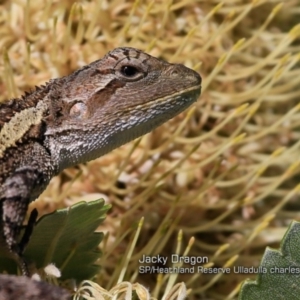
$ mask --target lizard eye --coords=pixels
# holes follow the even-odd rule
[[[124,59],[117,63],[115,67],[115,73],[119,78],[120,80],[128,82],[136,82],[142,79],[147,76],[147,69],[145,65],[142,64],[140,60],[134,58],[130,58],[130,60],[128,59]]]
[[[128,77],[132,77],[136,76],[139,72],[139,71],[136,67],[132,66],[123,66],[121,69],[121,71],[122,75]]]

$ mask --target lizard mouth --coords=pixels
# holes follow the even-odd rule
[[[193,102],[196,102],[201,93],[201,85],[196,85],[182,91],[177,92],[171,95],[171,98],[173,97],[177,97],[181,95],[182,96],[186,95],[190,95],[190,96],[194,95],[195,101]],[[170,96],[168,97],[165,98],[170,98]]]
[[[152,107],[153,103],[164,110],[162,106],[165,106],[170,110],[174,109],[174,111],[178,108],[183,107],[183,110],[184,109],[193,103],[197,101],[201,93],[201,85],[196,85],[189,88],[174,93],[157,99],[152,102],[151,105]]]
[[[148,109],[153,110],[157,110],[158,112],[171,111],[176,111],[182,107],[182,111],[193,103],[197,101],[201,93],[201,85],[195,85],[184,90],[174,92],[165,96],[154,99],[146,103],[141,104],[129,107],[125,111],[125,109],[122,110],[130,115],[134,112],[139,111],[144,111]]]

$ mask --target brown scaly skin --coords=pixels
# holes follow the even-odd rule
[[[6,275],[0,275],[0,300],[16,300],[20,299],[25,300],[69,300],[73,299],[73,298],[68,291],[54,285],[51,285],[45,282],[32,280],[26,277]]]
[[[0,104],[0,214],[2,234],[9,250],[18,257],[24,274],[27,274],[26,265],[21,258],[24,245],[19,245],[16,241],[30,201],[35,200],[47,186],[51,178],[68,167],[97,158],[121,145],[147,133],[184,110],[197,100],[201,91],[201,77],[194,71],[182,65],[165,62],[134,48],[117,48],[110,52],[103,58],[80,69],[68,76],[53,80],[30,93],[26,93],[21,99],[13,99]]]

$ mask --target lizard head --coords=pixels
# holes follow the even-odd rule
[[[156,58],[134,48],[116,48],[104,57],[62,79],[57,79],[59,88],[55,88],[55,81],[53,81],[53,87],[49,95],[52,117],[48,124],[46,133],[49,144],[53,149],[52,153],[59,153],[60,160],[64,167],[96,158],[127,142],[147,133],[181,112],[197,100],[201,91],[201,78],[198,73],[180,64],[172,64]]]

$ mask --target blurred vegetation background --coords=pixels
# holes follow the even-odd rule
[[[102,57],[111,49],[122,46],[136,47],[170,62],[181,63],[198,71],[203,79],[202,94],[197,103],[190,109],[139,140],[128,144],[97,160],[65,171],[53,179],[49,187],[31,207],[36,207],[41,215],[83,200],[89,201],[102,197],[113,206],[106,220],[99,229],[107,234],[105,242],[100,245],[104,255],[98,263],[103,267],[95,281],[107,291],[121,281],[137,282],[149,288],[152,297],[163,298],[177,282],[185,282],[190,299],[231,299],[237,297],[240,283],[247,278],[254,278],[255,274],[234,273],[233,266],[257,267],[266,246],[277,247],[291,220],[300,220],[299,184],[300,172],[300,103],[300,70],[299,66],[300,50],[300,0],[279,1],[275,0],[198,0],[141,1],[99,0],[83,1],[59,0],[8,0],[0,2],[0,100],[19,96],[24,92],[53,78],[67,75],[78,68]],[[175,253],[210,258],[207,266],[232,268],[231,274],[139,274],[139,260],[143,254],[170,256]],[[143,216],[144,221],[132,254],[129,250],[138,225]]]

